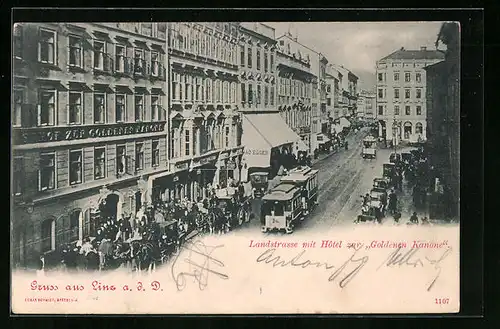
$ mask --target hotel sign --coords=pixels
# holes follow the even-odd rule
[[[115,137],[127,135],[133,135],[150,133],[163,132],[165,127],[166,121],[159,122],[144,122],[122,123],[99,125],[90,125],[66,127],[53,127],[21,128],[13,130],[13,145],[39,143],[55,142],[108,137]]]

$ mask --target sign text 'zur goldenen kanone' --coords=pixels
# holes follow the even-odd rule
[[[40,128],[24,129],[18,135],[14,130],[14,138],[17,137],[19,144],[25,144],[51,142],[104,137],[112,137],[126,135],[130,135],[160,132],[164,130],[165,122],[132,123],[122,123],[107,125],[95,125],[75,127]]]

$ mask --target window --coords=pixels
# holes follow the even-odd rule
[[[261,104],[261,86],[259,83],[257,86],[257,93],[256,100],[256,104]]]
[[[384,98],[383,89],[378,89],[378,97],[380,98]]]
[[[225,147],[227,148],[229,147],[230,135],[230,128],[231,127],[227,126],[225,128]]]
[[[198,140],[199,128],[197,127],[193,127],[193,135],[192,133],[193,139],[193,155],[195,156],[199,155],[198,149],[197,138]]]
[[[270,104],[271,106],[274,105],[274,95],[275,89],[274,85],[270,87]]]
[[[331,98],[327,98],[327,106],[331,106]]]
[[[253,89],[252,91],[253,86],[250,82],[248,85],[248,102],[250,103],[254,103],[254,98]]]
[[[398,72],[394,73],[393,79],[394,78],[393,80],[395,81],[399,81],[399,73]]]
[[[42,252],[46,252],[51,251],[55,249],[55,220],[51,218],[52,219],[47,219],[42,222],[41,227],[41,250]]]
[[[240,66],[243,67],[245,66],[245,48],[244,46],[240,46]]]
[[[17,24],[14,25],[13,37],[13,41],[14,47],[13,45],[14,56],[17,58],[22,58],[23,52],[23,29],[21,25]]]
[[[143,143],[136,143],[135,152],[135,170],[138,171],[144,169],[144,154]]]
[[[24,103],[24,90],[20,89],[14,89],[13,100],[13,108],[12,125],[15,126],[21,126],[22,122],[22,110]]]
[[[145,63],[144,62],[144,50],[139,48],[135,48],[134,53],[134,73],[137,74],[144,74]]]
[[[94,123],[105,123],[105,119],[106,111],[105,112],[106,106],[106,98],[104,93],[94,93]]]
[[[144,119],[143,110],[144,112],[144,95],[135,95],[134,100],[135,98],[134,109],[135,117],[135,121],[143,121]]]
[[[405,106],[405,115],[410,115],[411,113],[411,111],[410,106]]]
[[[256,66],[257,70],[260,70],[261,68],[261,53],[260,49],[256,49]]]
[[[68,117],[68,123],[71,124],[81,124],[82,122],[82,107],[83,93],[81,92],[75,91],[71,91],[69,92]]]
[[[106,177],[105,154],[105,147],[94,148],[94,179],[101,179]]]
[[[272,53],[270,56],[270,72],[274,72],[274,56]]]
[[[40,156],[39,182],[39,191],[51,190],[55,188],[55,153],[42,153]]]
[[[185,156],[189,156],[190,154],[190,131],[191,130],[187,129],[185,131]]]
[[[153,140],[152,143],[152,167],[156,167],[159,166],[160,162],[160,153],[159,144],[159,140]]]
[[[384,106],[378,106],[378,115],[383,115],[384,114],[383,107]]]
[[[123,122],[125,121],[126,113],[126,95],[122,94],[116,94],[115,99],[115,112],[116,122]]]
[[[410,89],[405,89],[405,99],[409,99],[411,95],[411,93]]]
[[[41,29],[40,32],[40,39],[38,45],[38,60],[43,63],[55,64],[56,60],[56,46],[55,48],[56,40],[56,33],[53,31]]]
[[[24,187],[24,159],[21,157],[14,157],[13,160],[13,189],[14,195],[21,195],[23,191]]]
[[[411,74],[408,72],[406,72],[405,75],[405,82],[410,82],[411,80]]]
[[[420,106],[416,106],[416,115],[422,115],[422,107]]]
[[[160,66],[160,56],[158,52],[151,52],[151,74],[156,77],[159,76]]]
[[[241,83],[241,100],[243,103],[246,102],[246,88],[245,90],[246,85],[243,83]]]
[[[70,185],[73,185],[82,183],[82,150],[70,150],[69,157],[69,173]]]
[[[117,44],[115,47],[115,70],[118,72],[125,72],[125,65],[126,51],[126,47],[122,45]]]
[[[75,241],[79,239],[79,235],[80,221],[81,211],[79,210],[75,210],[70,214],[69,229],[69,239],[65,240],[67,241]]]
[[[398,105],[395,105],[394,109],[394,113],[395,115],[399,115],[400,113],[400,109]]]
[[[416,89],[416,98],[419,99],[421,98],[422,94],[422,90],[420,89]]]
[[[383,82],[383,74],[382,73],[378,73],[378,80],[379,82]]]
[[[266,85],[264,88],[264,105],[267,106],[269,102],[268,103],[269,93],[269,87]]]
[[[117,175],[122,175],[125,173],[126,169],[126,149],[125,145],[117,145],[116,150],[116,171]]]
[[[269,61],[268,60],[268,53],[264,53],[264,72],[268,72]]]
[[[69,65],[72,66],[82,68],[83,66],[83,51],[82,38],[75,36],[71,36],[70,34],[69,39]]]
[[[247,64],[248,68],[252,68],[252,49],[253,48],[249,47],[247,49]]]
[[[421,73],[416,73],[416,82],[419,83],[421,82]]]
[[[399,99],[400,97],[400,90],[398,89],[394,89],[394,97],[395,99]]]
[[[151,95],[151,121],[159,121],[161,113],[160,112],[161,108],[160,103],[160,96],[158,95]]]
[[[93,53],[94,69],[103,70],[104,70],[104,60],[105,56],[104,55],[106,51],[105,46],[105,42],[99,41],[94,41],[94,51]]]
[[[416,123],[415,128],[415,133],[418,134],[422,134],[423,132],[423,127],[422,123]]]
[[[39,93],[38,118],[38,126],[53,126],[55,122],[56,108],[56,90],[41,90]]]

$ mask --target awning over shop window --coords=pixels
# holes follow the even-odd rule
[[[242,140],[242,144],[245,148],[244,154],[245,162],[248,167],[260,167],[265,168],[270,166],[270,156],[272,148],[300,141],[300,137],[288,126],[279,113],[252,113],[250,114],[244,114],[242,124],[243,131]]]

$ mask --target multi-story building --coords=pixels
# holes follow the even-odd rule
[[[333,68],[331,64],[327,66],[326,79],[326,92],[327,96],[326,103],[327,111],[330,121],[336,119],[334,118],[339,118],[340,111],[339,110],[339,100],[340,96],[339,91],[340,91],[339,84],[340,80],[339,79],[339,72]]]
[[[442,41],[447,47],[445,55],[445,60],[425,67],[427,86],[427,133],[430,164],[433,168],[431,175],[432,187],[431,191],[436,192],[436,197],[431,204],[429,214],[431,218],[450,218],[457,217],[459,213],[460,159],[460,72],[459,27],[457,23],[444,23],[441,29],[438,41]]]
[[[287,124],[280,114],[277,103],[277,52],[275,33],[275,29],[261,23],[251,23],[241,22],[239,26],[240,37],[239,50],[240,75],[241,87],[240,92],[241,98],[242,130],[242,144],[246,147],[243,158],[242,179],[248,181],[248,175],[255,171],[269,171],[272,177],[277,173],[287,155],[291,155],[296,149],[294,146],[301,139]]]
[[[315,76],[311,73],[310,56],[307,52],[304,52],[304,47],[292,38],[286,38],[286,46],[284,37],[277,42],[281,43],[278,49],[277,56],[278,82],[278,109],[288,125],[298,134],[303,142],[296,145],[297,150],[303,151],[309,154],[311,139],[311,85]]]
[[[422,46],[420,50],[407,50],[402,48],[376,62],[377,86],[377,118],[379,122],[379,136],[388,140],[392,140],[396,145],[400,141],[411,142],[424,141],[426,137],[426,76],[424,67],[443,60],[444,56],[441,52],[426,49]]]
[[[375,117],[376,98],[376,94],[373,92],[362,90],[358,96],[357,102],[356,117],[366,120],[373,120]]]
[[[159,195],[165,200],[185,197],[194,200],[207,196],[209,186],[225,188],[229,179],[239,180],[243,147],[241,143],[241,120],[238,112],[239,98],[239,67],[238,49],[239,39],[239,29],[237,23],[192,23],[181,22],[169,24],[168,31],[170,82],[169,94],[170,98],[169,121],[169,152],[170,172],[162,177],[157,177]]]
[[[14,39],[12,126],[13,200],[13,253],[15,263],[24,263],[28,257],[38,253],[50,254],[58,245],[95,235],[100,218],[135,213],[149,198],[147,181],[150,176],[168,170],[167,159],[166,113],[164,109],[168,101],[163,91],[166,87],[165,52],[165,25],[148,23],[68,24],[39,23],[33,24],[15,24]]]

